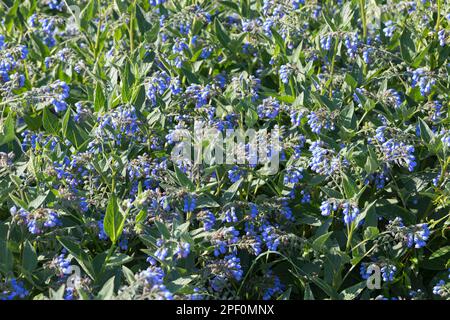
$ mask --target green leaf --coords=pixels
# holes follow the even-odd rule
[[[427,145],[431,143],[432,139],[434,138],[434,134],[427,124],[423,119],[419,118],[420,137]]]
[[[122,13],[126,13],[128,8],[129,2],[126,0],[115,0],[114,2],[118,10]]]
[[[420,51],[414,59],[411,65],[412,68],[418,68],[421,64],[423,60],[427,54],[431,46],[431,44],[424,49]]]
[[[250,0],[241,0],[241,13],[242,17],[249,18],[250,16]]]
[[[94,99],[94,110],[97,112],[101,111],[106,110],[106,103],[107,101],[105,95],[103,91],[103,88],[100,83],[97,83],[95,90]]]
[[[12,113],[9,113],[6,119],[1,119],[0,126],[0,146],[12,141],[15,139],[15,121],[14,117]]]
[[[125,102],[130,102],[132,97],[133,87],[134,87],[135,79],[134,75],[132,72],[131,68],[131,64],[128,60],[125,65],[125,67],[121,75],[122,79],[122,100]]]
[[[155,224],[160,234],[166,239],[170,239],[171,237],[171,235],[166,225],[162,223],[159,221],[155,220]]]
[[[112,277],[106,282],[98,294],[96,298],[96,299],[101,300],[111,300],[114,296],[114,287],[115,277]]]
[[[71,110],[72,109],[68,108],[64,116],[62,124],[62,130],[64,138],[66,138],[78,149],[84,144],[86,144],[89,138],[86,132],[82,130],[79,126],[76,125],[71,116]]]
[[[307,282],[305,285],[304,300],[315,300],[314,296],[309,284]]]
[[[353,105],[349,105],[343,109],[340,116],[342,126],[349,130],[355,130],[357,126],[357,120],[355,114],[354,107]]]
[[[225,30],[222,25],[218,19],[215,19],[214,24],[215,29],[215,33],[219,41],[225,48],[229,48],[230,44],[231,44],[231,40],[227,33],[226,34]]]
[[[135,281],[134,273],[128,268],[126,266],[122,266],[122,272],[129,285],[132,285]]]
[[[137,5],[136,10],[136,18],[138,26],[139,29],[142,34],[144,34],[148,31],[151,30],[152,26],[147,20],[144,15],[143,10],[139,5]]]
[[[147,211],[145,210],[140,210],[140,211],[136,216],[136,220],[135,218],[136,224],[138,224],[142,222],[146,219],[147,215]]]
[[[411,34],[408,29],[405,28],[400,38],[400,49],[402,57],[406,62],[412,62],[412,57],[414,56],[416,49],[415,51],[415,46],[414,42],[411,37]]]
[[[180,185],[185,188],[192,192],[195,191],[196,188],[193,182],[187,177],[185,173],[183,173],[175,164],[174,168],[177,179]]]
[[[343,174],[343,185],[345,194],[348,200],[349,199],[353,198],[358,192],[357,191],[357,187],[355,181],[350,177],[345,174]]]
[[[241,178],[232,185],[224,192],[223,199],[222,203],[225,204],[231,201],[234,197],[239,189],[240,186],[243,181],[243,178]]]
[[[20,207],[24,209],[28,209],[28,206],[26,202],[21,199],[17,197],[12,194],[9,194],[9,196],[16,206]]]
[[[331,21],[328,14],[323,11],[322,10],[322,15],[325,21],[329,27],[332,31],[337,31],[337,28],[335,24]]]
[[[38,261],[37,260],[37,256],[36,252],[34,248],[28,240],[27,239],[24,243],[23,251],[22,256],[22,267],[26,270],[31,273],[37,266]]]
[[[18,9],[22,1],[20,0],[16,0],[13,4],[9,9],[7,13],[3,23],[6,28],[7,31],[10,32],[15,24],[18,22],[17,17],[18,13]]]
[[[115,267],[120,266],[129,262],[133,261],[133,259],[132,257],[122,253],[120,253],[110,257],[109,261],[108,259],[107,267],[111,267],[111,268]]]
[[[236,3],[232,1],[220,1],[220,3],[232,9],[237,13],[239,13],[239,5]]]
[[[342,291],[341,294],[344,300],[352,300],[356,298],[367,286],[366,280],[356,284]]]
[[[8,274],[12,272],[13,262],[13,256],[9,248],[8,249],[8,245],[7,241],[0,239],[0,271],[4,274]]]
[[[32,209],[36,209],[40,207],[46,200],[50,192],[50,190],[48,190],[43,194],[39,195],[33,200],[28,204],[28,208]]]
[[[87,30],[90,22],[91,22],[94,17],[96,13],[97,7],[97,0],[90,0],[89,2],[84,8],[81,12],[80,17],[80,25],[82,29]]]
[[[434,259],[439,258],[449,253],[450,253],[450,246],[446,246],[437,250],[431,255],[429,259],[431,260]]]
[[[43,121],[42,119],[44,129],[49,133],[54,135],[58,135],[61,128],[61,125],[58,118],[50,111],[48,107],[45,107],[43,111]]]
[[[59,290],[55,290],[52,288],[50,288],[49,293],[49,298],[52,300],[64,300],[65,289],[65,285],[61,285],[58,289]]]
[[[209,208],[220,207],[220,206],[210,195],[206,194],[201,194],[197,199],[197,204],[196,208],[200,209],[201,208]]]
[[[116,243],[122,233],[124,225],[125,220],[124,216],[119,209],[116,196],[115,195],[111,195],[107,206],[105,215],[104,220],[104,228],[105,232],[109,237],[113,243]]]
[[[358,83],[350,73],[346,73],[345,77],[345,81],[352,89],[353,91],[358,85]]]
[[[370,174],[376,172],[376,171],[379,167],[379,163],[375,153],[372,147],[369,147],[368,150],[368,154],[364,168],[366,172]]]
[[[282,52],[285,53],[286,50],[285,45],[284,39],[279,34],[274,28],[271,28],[271,32],[274,39],[276,43],[279,47]]]
[[[158,37],[160,29],[160,25],[159,23],[155,23],[151,29],[151,30],[145,33],[145,38],[147,42],[152,43],[156,41]]]
[[[320,236],[312,242],[312,247],[319,251],[323,248],[326,242],[329,238],[333,232],[331,231],[332,232],[328,232]]]
[[[246,113],[245,116],[245,122],[247,126],[247,127],[251,128],[257,122],[258,118],[257,112],[254,110],[250,108],[248,108]]]
[[[321,190],[326,194],[328,198],[342,199],[343,197],[343,195],[337,191],[333,189],[326,187],[320,187]]]

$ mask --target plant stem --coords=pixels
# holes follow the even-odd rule
[[[136,1],[133,1],[133,5],[130,17],[129,27],[130,43],[130,53],[132,54],[134,50],[134,19],[136,8]]]
[[[366,18],[365,5],[365,1],[363,0],[359,0],[359,4],[361,16],[363,27],[363,39],[366,40],[367,34],[367,23]]]
[[[334,73],[335,61],[335,60],[337,53],[339,41],[336,40],[335,43],[331,65],[329,85],[329,97],[332,98],[332,97],[333,89],[332,91],[333,85],[332,87]]]
[[[441,0],[437,0],[437,18],[436,25],[435,30],[436,28],[436,33],[438,32],[440,28],[441,12]]]

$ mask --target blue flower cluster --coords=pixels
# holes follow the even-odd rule
[[[412,145],[408,145],[403,142],[394,140],[395,139],[390,139],[382,144],[382,151],[387,162],[395,163],[401,166],[407,167],[410,172],[412,172],[417,164],[414,154],[415,149]]]
[[[278,101],[274,98],[273,97],[269,97],[269,98],[264,99],[261,104],[257,107],[258,116],[262,119],[272,119],[276,118],[280,111],[280,105]]]
[[[8,281],[4,283],[0,283],[0,300],[7,300],[22,299],[26,298],[29,294],[29,291],[24,287],[24,283],[21,281],[17,281],[17,279],[13,278]]]
[[[30,212],[22,208],[18,208],[14,205],[10,210],[11,215],[17,223],[25,225],[30,233],[37,235],[41,234],[53,228],[61,225],[61,221],[58,213],[50,209],[38,209]]]
[[[422,96],[427,97],[431,92],[436,82],[436,80],[432,77],[429,74],[424,68],[419,68],[413,71],[412,72],[412,81],[411,86],[414,88],[418,86],[422,95]]]
[[[9,235],[5,253],[9,263],[2,264],[0,299],[55,298],[74,300],[83,298],[144,299],[302,298],[313,295],[318,299],[345,297],[380,299],[449,299],[445,258],[431,256],[447,245],[450,130],[448,118],[449,26],[448,4],[444,1],[392,1],[387,5],[378,2],[279,0],[247,1],[189,1],[155,0],[126,2],[80,1],[81,21],[70,21],[74,9],[64,0],[45,0],[11,7],[22,17],[13,23],[5,6],[0,6],[0,16],[5,16],[0,32],[0,205],[11,213],[0,215],[0,238]],[[351,296],[346,288],[356,288],[369,274],[367,268],[371,263],[381,269],[382,292],[365,290]],[[84,273],[76,287],[67,286],[73,263]],[[214,164],[207,162],[206,151],[211,151]],[[224,152],[227,160],[221,162],[220,151]]]
[[[322,140],[317,140],[312,143],[309,149],[311,151],[312,155],[309,166],[315,172],[319,174],[327,175],[327,176],[331,175],[339,169],[340,165],[340,161],[338,157],[333,150],[325,148],[325,144]]]

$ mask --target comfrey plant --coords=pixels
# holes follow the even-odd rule
[[[450,122],[448,118],[450,7],[449,1],[305,1],[299,0],[201,1],[178,0],[78,1],[76,7],[65,1],[8,1],[0,5],[0,250],[0,299],[332,299],[449,299]]]

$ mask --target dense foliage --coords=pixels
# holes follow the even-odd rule
[[[450,299],[450,245],[449,238],[450,171],[450,99],[450,3],[443,0],[390,1],[386,0],[243,0],[239,1],[101,0],[2,0],[0,10],[0,299]],[[280,130],[279,169],[272,173],[265,164],[206,163],[172,158],[172,150],[177,146],[179,129],[192,133],[196,124],[223,131],[234,128]],[[371,288],[367,285],[374,268],[381,271],[381,288]],[[213,143],[208,137],[193,135],[205,147]]]

